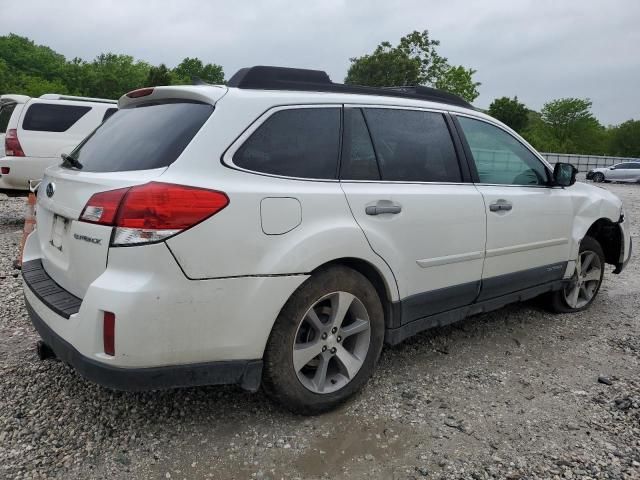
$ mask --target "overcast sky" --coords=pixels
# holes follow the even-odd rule
[[[12,32],[29,37],[37,43],[47,45],[69,58],[76,56],[89,60],[102,52],[125,53],[154,64],[164,63],[173,68],[186,55],[222,65],[227,79],[239,68],[257,64],[316,68],[326,70],[334,81],[342,81],[348,68],[349,58],[371,52],[381,41],[388,40],[395,44],[401,36],[414,30],[429,29],[433,38],[441,41],[440,52],[454,65],[460,64],[477,70],[476,79],[482,83],[476,105],[485,108],[496,96],[516,96],[531,108],[538,109],[548,100],[568,96],[591,98],[595,115],[603,124],[615,124],[631,118],[640,119],[640,0],[447,0],[365,1],[329,0],[225,1],[185,0],[177,1],[19,0],[0,13],[0,32]]]

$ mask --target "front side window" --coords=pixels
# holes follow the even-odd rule
[[[233,163],[238,167],[257,172],[292,177],[316,179],[336,179],[340,139],[340,108],[302,108],[282,110],[274,113],[254,132],[236,152],[233,157]]]
[[[480,183],[516,185],[548,185],[548,172],[544,165],[538,158],[516,139],[502,129],[482,121],[460,116],[458,119],[470,148],[478,174]]]
[[[369,108],[364,110],[367,123],[370,130],[383,180],[411,182],[461,182],[461,174],[453,142],[444,118],[441,113],[411,110]]]
[[[633,169],[640,168],[640,163],[624,163],[622,164],[618,164],[616,167],[616,169]]]
[[[29,107],[25,115],[22,128],[25,130],[48,132],[65,132],[86,114],[91,110],[90,106],[61,105],[41,103],[35,103]]]

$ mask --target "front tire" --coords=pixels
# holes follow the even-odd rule
[[[550,308],[554,311],[560,313],[565,313],[581,311],[587,309],[595,299],[602,283],[604,274],[605,258],[602,248],[598,241],[589,236],[585,236],[580,245],[579,253],[575,271],[570,283],[562,289],[551,294]]]
[[[599,183],[601,183],[605,181],[605,177],[603,173],[599,172],[595,172],[592,178],[594,182]]]
[[[294,413],[310,415],[333,409],[363,387],[374,371],[382,348],[384,337],[384,315],[381,302],[373,285],[360,273],[344,266],[335,266],[317,272],[294,292],[283,308],[275,322],[265,350],[262,386],[266,393],[273,399]]]

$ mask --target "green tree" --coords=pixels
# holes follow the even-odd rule
[[[147,63],[140,61],[135,62],[132,56],[109,53],[103,53],[90,63],[88,75],[90,83],[89,90],[92,96],[116,99],[129,91],[145,86],[150,67]]]
[[[452,67],[446,58],[439,55],[436,48],[441,42],[430,38],[428,30],[421,32],[415,31],[401,38],[397,46],[393,46],[390,42],[386,41],[379,44],[371,54],[350,58],[351,63],[344,83],[379,87],[424,85],[443,89],[462,96],[469,101],[473,101],[478,95],[477,87],[481,84],[472,80],[476,70],[463,68],[462,66]]]
[[[529,116],[527,107],[523,103],[519,102],[516,95],[513,99],[506,97],[497,98],[490,104],[488,114],[504,123],[519,133],[523,132],[529,122]]]
[[[461,66],[447,68],[436,81],[434,87],[457,95],[472,103],[479,95],[478,87],[482,84],[478,82],[473,81],[473,75],[477,72],[472,68],[467,69]]]
[[[157,67],[151,66],[149,72],[146,82],[146,86],[157,86],[168,85],[172,84],[173,78],[171,71],[167,68],[165,64],[161,64]]]
[[[612,155],[619,156],[640,158],[640,121],[636,120],[629,120],[609,130],[610,146],[609,150]]]
[[[180,84],[191,84],[194,77],[197,77],[208,83],[215,84],[224,84],[224,72],[222,66],[215,64],[204,64],[200,59],[186,57],[179,65],[173,69],[173,73],[175,76],[173,82]]]
[[[551,101],[544,105],[539,115],[534,121],[530,121],[529,127],[525,130],[524,135],[538,150],[550,152],[600,155],[608,153],[608,132],[595,118],[591,112],[591,103],[590,99],[566,98]]]

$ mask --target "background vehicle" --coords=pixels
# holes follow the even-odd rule
[[[594,181],[595,182],[614,181],[619,182],[640,182],[640,161],[636,162],[624,162],[608,167],[597,168],[590,170],[587,173],[586,178]]]
[[[520,300],[547,293],[549,307],[564,312],[587,309],[598,292],[607,262],[621,272],[630,255],[631,243],[619,199],[607,191],[575,182],[575,167],[559,163],[554,170],[514,132],[457,97],[427,88],[377,89],[334,84],[324,72],[256,66],[236,73],[227,86],[172,86],[136,90],[120,98],[119,111],[72,152],[73,164],[48,168],[38,194],[37,229],[27,239],[23,262],[26,304],[36,329],[56,354],[89,378],[113,388],[142,389],[235,382],[252,391],[260,386],[287,407],[301,413],[317,413],[337,405],[359,389],[372,374],[384,342],[394,344],[426,328],[443,325]]]
[[[0,189],[23,191],[28,190],[28,181],[41,179],[45,169],[49,166],[61,163],[61,154],[70,152],[90,133],[107,118],[117,110],[117,102],[113,100],[79,97],[51,94],[46,94],[36,99],[19,95],[1,95],[0,100],[0,127],[4,149],[4,157],[0,158]]]

